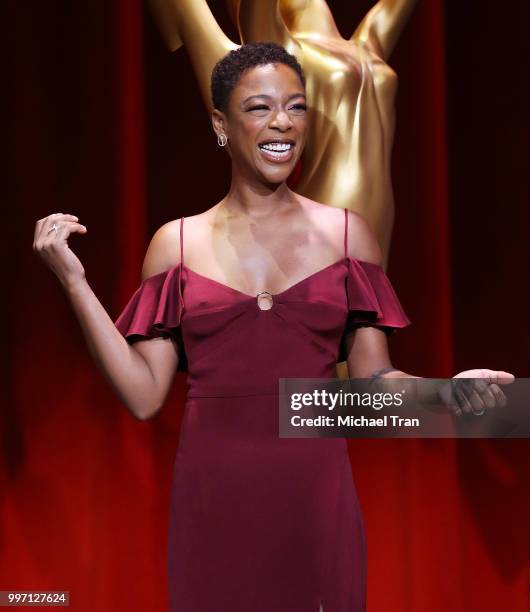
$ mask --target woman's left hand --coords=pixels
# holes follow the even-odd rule
[[[483,415],[487,409],[492,409],[506,405],[507,401],[506,397],[499,385],[510,384],[515,380],[514,375],[505,371],[496,371],[488,369],[471,369],[459,373],[451,379],[452,385],[444,385],[440,392],[443,402],[458,416],[464,414]]]

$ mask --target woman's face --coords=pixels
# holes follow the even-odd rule
[[[212,119],[216,133],[224,132],[227,136],[229,149],[233,162],[245,176],[269,183],[281,183],[288,178],[301,154],[305,144],[307,119],[306,114],[306,101],[304,89],[297,73],[287,65],[279,63],[258,66],[245,71],[231,93],[226,114],[215,110]]]

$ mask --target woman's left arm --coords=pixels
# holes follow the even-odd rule
[[[460,384],[456,398],[453,394],[439,395],[441,388],[437,385],[418,385],[420,394],[416,399],[418,402],[437,403],[451,400],[449,407],[457,414],[479,412],[486,408],[505,405],[506,398],[499,385],[513,383],[514,375],[507,372],[482,368],[463,371],[455,375],[452,379],[479,379],[472,385]],[[387,379],[422,378],[393,367],[390,358],[388,344],[387,333],[384,329],[364,324],[347,335],[344,339],[350,378],[370,378],[375,375],[382,369],[389,369],[377,377]],[[381,265],[382,253],[375,236],[364,219],[357,213],[348,211],[348,241],[347,250],[349,255],[359,260]]]
[[[500,386],[514,382],[514,375],[508,372],[481,368],[463,371],[455,375],[452,379],[458,386],[434,379],[430,385],[424,384],[408,388],[409,392],[415,393],[414,401],[424,405],[445,405],[457,416],[483,413],[487,409],[492,409],[506,405],[507,399]],[[380,379],[395,379],[395,390],[393,383],[389,381],[385,382],[384,390],[390,393],[399,391],[403,385],[398,380],[405,378],[423,379],[422,378],[395,368],[390,359],[386,334],[383,330],[368,326],[358,328],[346,337],[347,363],[350,378],[361,378],[368,379],[374,376]],[[463,379],[473,379],[471,384]],[[383,369],[383,373],[378,373]]]
[[[346,336],[344,340],[347,358],[347,364],[350,377],[355,378],[368,378],[377,370],[387,367],[392,367],[390,359],[386,332],[382,329],[371,326],[363,326],[357,328]],[[367,262],[381,266],[383,261],[383,254],[375,235],[366,221],[360,214],[354,211],[348,210],[348,226],[346,251],[349,256],[360,261]],[[402,372],[394,371],[392,376],[412,376]]]

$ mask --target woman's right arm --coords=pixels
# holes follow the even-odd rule
[[[71,233],[86,233],[86,228],[75,221],[77,217],[60,213],[39,220],[36,225],[33,248],[58,277],[67,295],[81,327],[90,351],[96,363],[120,398],[133,415],[142,420],[150,418],[162,407],[178,364],[177,348],[171,338],[155,338],[137,341],[132,345],[124,338],[86,280],[84,268],[78,258],[68,246],[67,239]],[[159,230],[152,239],[144,262],[143,275],[150,274],[158,267],[170,267],[163,247],[171,228],[167,227]],[[53,222],[57,223],[58,231],[50,231]],[[173,260],[175,266],[175,253],[171,252]]]

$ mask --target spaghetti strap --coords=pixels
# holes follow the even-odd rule
[[[347,242],[348,222],[348,209],[344,208],[345,217],[345,221],[344,230],[345,228],[344,235],[344,256],[346,259],[347,255]]]
[[[180,222],[180,262],[179,266],[180,272],[178,276],[178,282],[179,302],[182,309],[184,306],[184,302],[182,294],[182,285],[183,263],[183,223],[184,217],[181,217]]]
[[[183,260],[183,225],[184,217],[181,217],[180,222],[180,266],[182,270]]]

